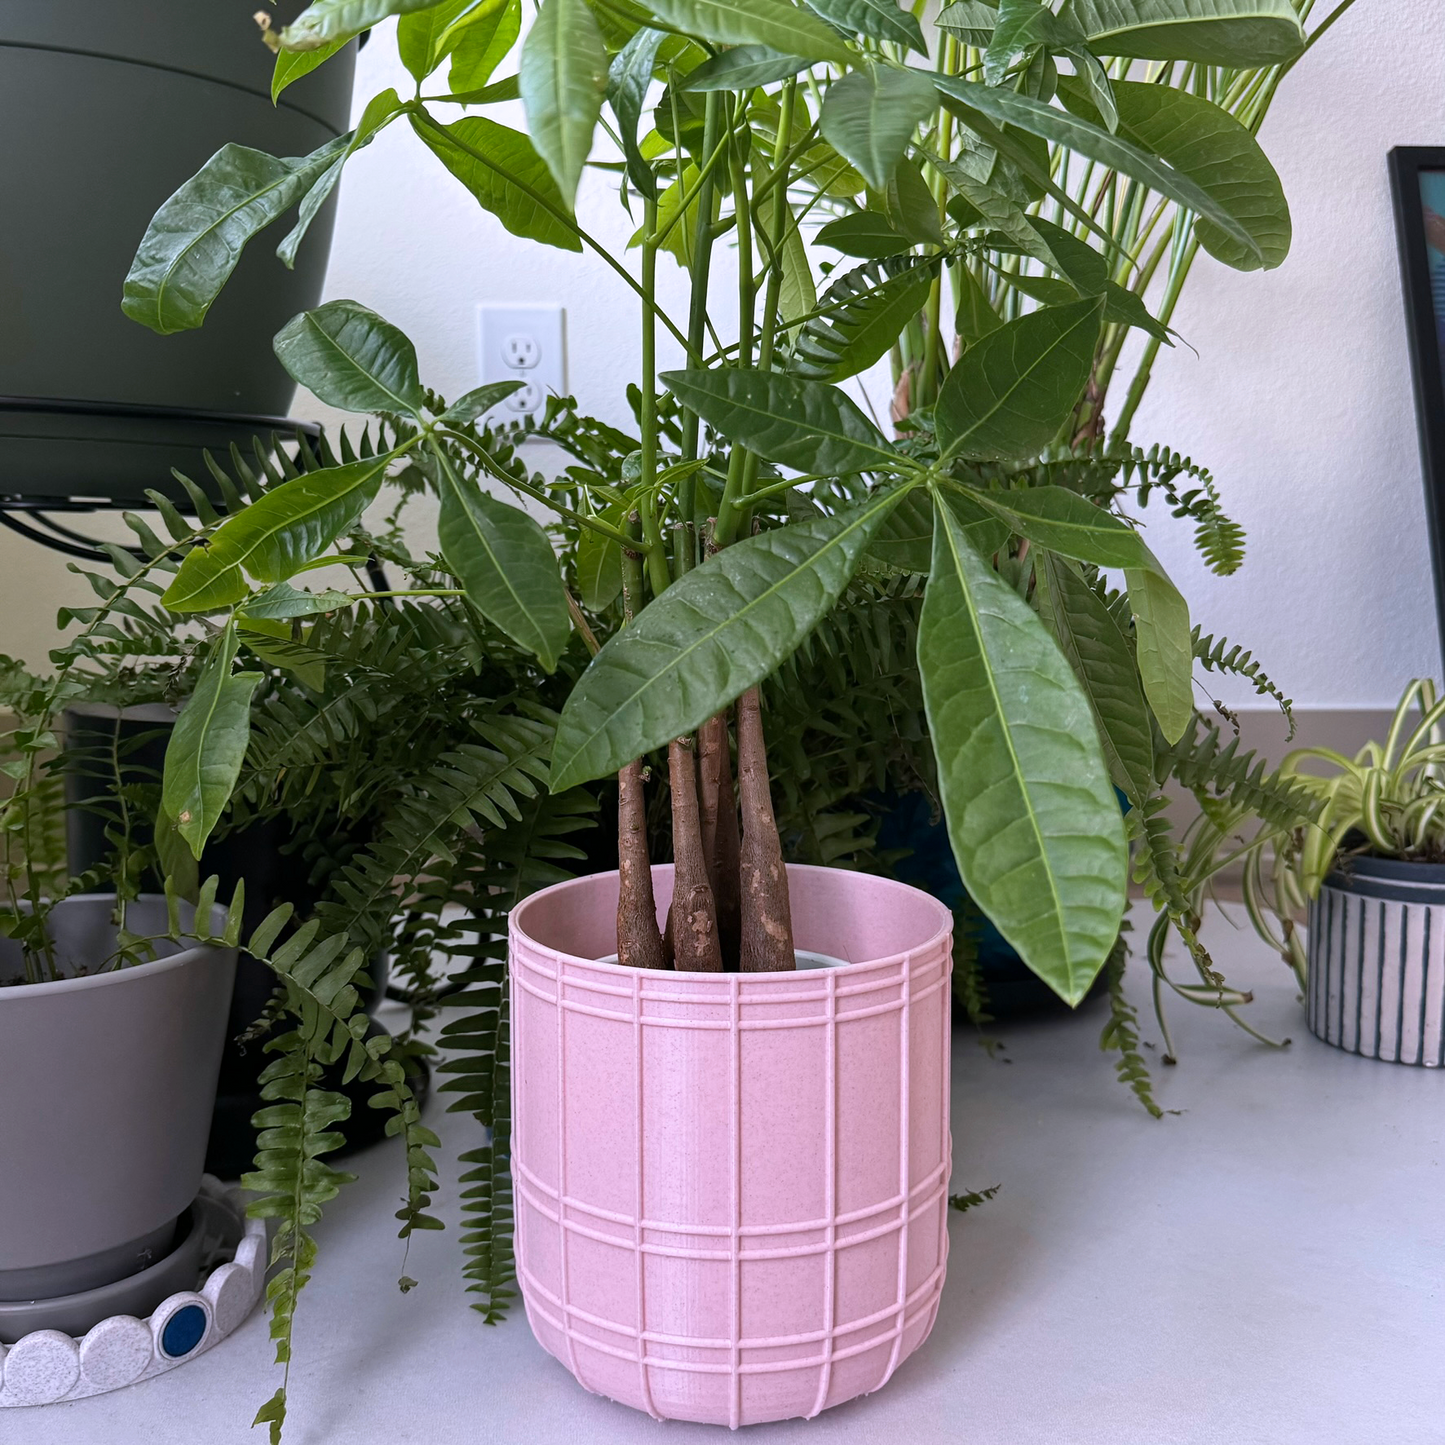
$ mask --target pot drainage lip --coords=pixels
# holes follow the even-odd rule
[[[0,1304],[0,1329],[15,1342],[0,1346],[0,1407],[43,1405],[96,1395],[153,1377],[204,1353],[245,1321],[261,1297],[268,1260],[265,1221],[248,1220],[239,1194],[207,1174],[174,1249],[149,1269],[101,1288],[50,1300]],[[155,1304],[157,1293],[183,1281],[195,1284],[203,1271],[206,1277],[198,1288],[179,1288]],[[78,1319],[95,1319],[98,1310],[104,1315],[84,1333],[72,1333]],[[148,1319],[126,1310],[142,1309],[151,1304]]]

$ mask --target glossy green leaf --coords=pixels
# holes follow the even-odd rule
[[[924,261],[908,261],[890,268],[876,262],[852,269],[831,282],[819,303],[828,313],[813,318],[801,329],[787,364],[789,374],[813,380],[837,382],[865,370],[881,358],[896,341],[906,323],[926,305],[935,267]]]
[[[955,0],[940,11],[937,21],[938,26],[953,33],[962,45],[982,50],[988,48],[999,20],[999,13],[996,7],[981,0]]]
[[[1099,745],[1089,703],[1062,653],[1027,604],[970,545],[949,505],[938,507],[932,565],[919,627],[918,656],[928,723],[938,765],[939,786],[955,858],[969,894],[1033,971],[1070,1003],[1079,1003],[1115,943],[1125,902],[1127,857],[1121,816]]]
[[[897,255],[909,249],[911,243],[891,225],[887,217],[872,211],[861,211],[846,215],[828,223],[819,230],[815,239],[818,243],[857,258],[878,259]]]
[[[892,225],[913,243],[942,246],[948,241],[941,227],[937,203],[917,163],[905,155],[882,194],[885,214]]]
[[[1057,144],[1135,179],[1211,221],[1262,262],[1264,255],[1248,226],[1235,214],[1229,197],[1204,190],[1194,179],[1094,122],[1002,87],[995,88],[956,77],[934,76],[935,83],[942,92],[993,121],[1015,126],[1020,130]]]
[[[279,51],[276,56],[271,85],[271,98],[274,103],[286,88],[320,66],[347,43],[347,39],[340,39],[316,49],[303,52]]]
[[[520,379],[501,382],[488,383],[465,394],[450,405],[439,419],[444,424],[455,426],[466,425],[487,413],[524,385]]]
[[[1113,780],[1136,807],[1155,792],[1153,737],[1148,711],[1130,644],[1107,607],[1073,568],[1052,553],[1042,549],[1035,554],[1036,594],[1042,617],[1071,666],[1093,709],[1103,752]]]
[[[797,648],[841,595],[870,539],[901,493],[881,493],[838,514],[767,531],[729,546],[674,583],[604,646],[573,690],[562,713],[553,746],[552,791],[611,774],[636,757],[692,730],[771,672]]]
[[[502,9],[502,0],[441,0],[436,4],[401,17],[398,22],[396,35],[400,60],[415,80],[421,81],[431,74],[454,48],[473,19],[494,14]]]
[[[350,144],[350,134],[334,139],[305,158],[280,158],[233,143],[222,147],[160,207],[148,225],[124,283],[122,309],[128,317],[163,335],[199,327],[252,237],[287,211]]]
[[[389,89],[371,98],[346,147],[327,168],[304,195],[299,205],[297,222],[278,247],[276,254],[289,269],[293,268],[299,246],[319,211],[334,190],[348,161],[359,150],[370,143],[376,133],[397,116],[402,110],[402,103],[394,89]]]
[[[935,426],[945,455],[991,460],[1029,457],[1047,445],[1068,419],[1087,382],[1099,333],[1102,299],[1088,299],[1071,305],[1039,309],[998,328],[971,346],[949,372],[935,406]]]
[[[1105,290],[1105,320],[1140,329],[1171,348],[1174,344],[1169,328],[1151,314],[1141,297],[1110,280]]]
[[[1278,175],[1249,129],[1214,103],[1181,89],[1134,82],[1119,82],[1115,88],[1121,136],[1158,155],[1229,211],[1249,234],[1250,245],[1203,217],[1195,224],[1200,242],[1210,254],[1235,269],[1275,268],[1285,259],[1290,248],[1292,231],[1289,207]]]
[[[229,624],[216,640],[198,676],[191,696],[180,712],[168,742],[163,769],[162,806],[197,860],[229,801],[250,739],[250,700],[263,675],[255,672],[231,673],[238,642],[234,627]]]
[[[744,91],[792,77],[812,63],[803,57],[781,54],[768,46],[758,45],[743,45],[724,50],[688,73],[681,83],[679,89],[696,92],[723,91]]]
[[[1036,217],[1028,215],[1020,201],[985,177],[977,156],[965,154],[952,161],[930,155],[930,161],[943,176],[951,188],[973,208],[982,223],[1052,269],[1062,269],[1062,262],[1041,229]]]
[[[871,65],[844,76],[829,87],[820,115],[820,133],[859,170],[874,190],[886,188],[919,124],[938,110],[938,96],[931,79],[921,72]]]
[[[899,470],[904,460],[844,392],[824,383],[802,380],[779,373],[728,367],[709,370],[668,372],[659,377],[681,403],[733,441],[768,459],[801,472],[842,475],[860,471]]]
[[[300,52],[312,51],[337,40],[347,40],[389,18],[427,9],[439,4],[442,0],[315,0],[291,24],[279,32],[282,49]]]
[[[281,581],[249,599],[241,612],[237,614],[239,620],[284,620],[315,615],[351,606],[353,601],[347,593],[329,589],[316,593],[296,588],[286,581]]]
[[[1046,89],[1042,92],[1026,86],[1028,93],[1043,101],[1051,100],[1058,77],[1050,58],[1055,53],[1069,58],[1079,80],[1093,97],[1105,126],[1113,132],[1117,119],[1108,74],[1088,46],[1087,38],[1065,9],[1057,13],[1039,0],[1001,0],[998,24],[985,52],[983,69],[986,83],[997,87],[1014,68],[1028,62],[1027,77],[1042,76]]]
[[[442,464],[437,473],[441,498],[438,526],[440,548],[449,570],[458,578],[470,602],[517,643],[535,654],[546,671],[552,672],[569,639],[572,625],[553,547],[539,523],[518,508],[494,498],[458,474],[449,462]]]
[[[778,303],[779,321],[784,326],[812,312],[817,303],[812,267],[800,227],[790,226],[785,236],[782,248],[782,277]]]
[[[767,46],[780,53],[806,56],[811,60],[825,60],[847,65],[851,53],[837,35],[815,14],[785,0],[650,0],[650,9],[661,22],[688,35],[724,45],[758,44]]]
[[[822,140],[805,150],[797,163],[798,180],[806,179],[809,184],[831,197],[851,199],[866,191],[866,183],[861,175],[836,149]]]
[[[638,142],[639,123],[656,63],[657,53],[666,36],[664,32],[645,26],[635,34],[613,59],[608,76],[607,97],[617,119],[629,178],[645,199],[655,199],[657,192],[656,176],[641,152]]]
[[[1125,570],[1131,612],[1134,618],[1138,670],[1151,708],[1167,742],[1174,743],[1183,735],[1193,714],[1192,666],[1193,653],[1188,604],[1157,563],[1152,567]]]
[[[1032,222],[1038,234],[1046,241],[1055,260],[1057,270],[1077,291],[1081,297],[1096,295],[1108,289],[1109,263],[1098,250],[1061,227],[1040,217],[1033,217]]]
[[[581,603],[589,612],[600,613],[614,602],[623,589],[621,545],[611,538],[589,528],[583,528],[578,539],[576,555],[576,574]],[[625,508],[618,502],[601,512],[599,518],[619,527],[623,525]]]
[[[510,52],[520,34],[521,0],[506,0],[503,4],[484,7],[469,17],[452,53],[447,82],[452,93],[472,95],[484,89],[498,65]]]
[[[607,89],[608,65],[602,34],[585,0],[543,0],[522,47],[518,84],[532,142],[547,164],[567,209],[571,210]]]
[[[570,213],[547,166],[524,135],[481,116],[471,116],[438,130],[413,122],[420,137],[484,208],[495,215],[512,234],[579,253],[583,245],[570,224]]]
[[[1181,60],[1239,68],[1249,68],[1285,62],[1299,55],[1306,39],[1294,6],[1287,0],[1069,0],[1070,15],[1089,37],[1091,47],[1100,54],[1163,60]]]
[[[913,14],[900,8],[895,0],[809,0],[810,7],[840,29],[852,33],[859,33],[873,40],[897,44],[926,56],[927,48],[919,23]]]
[[[955,333],[965,350],[1004,324],[971,268],[960,264],[953,273],[954,289],[958,299],[955,316]]]
[[[973,491],[972,501],[1007,523],[1012,531],[1039,546],[1100,567],[1125,568],[1159,566],[1137,532],[1125,522],[1069,488],[1054,486],[1043,486],[1004,492]]]
[[[238,603],[249,594],[243,573],[263,582],[279,582],[294,575],[349,529],[376,495],[394,452],[340,466],[309,472],[267,490],[259,500],[229,518],[206,543],[189,551],[161,602],[176,613],[212,611]]]
[[[419,379],[414,345],[399,329],[356,301],[338,300],[295,316],[274,338],[274,351],[289,374],[323,401],[342,410],[365,413],[381,412],[420,415],[425,399]]]

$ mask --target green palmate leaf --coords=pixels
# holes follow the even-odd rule
[[[1288,61],[1303,51],[1305,37],[1295,7],[1287,0],[1069,0],[1068,13],[1088,36],[1091,48],[1101,54],[1163,60],[1182,60],[1240,68],[1249,68]]]
[[[449,170],[464,184],[483,208],[493,213],[512,234],[576,252],[582,250],[567,208],[547,166],[525,135],[476,115],[439,129],[413,121],[418,134]]]
[[[638,147],[638,129],[649,86],[652,80],[659,47],[667,37],[664,32],[645,26],[635,34],[614,58],[608,75],[607,96],[617,120],[629,178],[645,199],[655,199],[657,192],[656,176]]]
[[[1166,741],[1174,743],[1184,734],[1193,715],[1192,672],[1193,656],[1191,628],[1187,603],[1156,562],[1152,567],[1125,570],[1125,578],[1134,621],[1138,668],[1146,695]]]
[[[935,424],[941,446],[947,455],[989,460],[1028,457],[1046,446],[1068,419],[1087,382],[1101,323],[1102,299],[1088,299],[1070,305],[1040,309],[998,328],[972,345],[948,374],[935,407]]]
[[[588,610],[595,613],[603,612],[619,596],[623,585],[621,549],[616,540],[585,527],[579,537],[576,558],[577,581],[582,604]],[[601,519],[620,527],[624,520],[624,507],[619,502],[600,513]]]
[[[700,65],[684,78],[678,89],[697,92],[732,90],[744,91],[792,77],[812,63],[806,58],[782,54],[765,45],[742,45],[725,50]]]
[[[892,225],[913,243],[928,245],[945,245],[947,240],[941,226],[937,203],[918,165],[911,158],[904,156],[882,194],[885,214]]]
[[[804,55],[811,60],[825,60],[847,65],[851,53],[835,32],[813,13],[783,0],[652,0],[651,10],[663,23],[688,35],[724,45],[758,44],[767,46],[780,53]]]
[[[1104,256],[1087,243],[1073,235],[1062,227],[1036,216],[1031,221],[1038,234],[1046,241],[1055,259],[1056,269],[1076,289],[1080,296],[1098,295],[1107,289],[1109,282],[1109,266]]]
[[[833,386],[776,373],[730,368],[662,373],[660,379],[683,404],[729,438],[770,460],[802,472],[841,475],[860,471],[899,470],[907,463],[845,394]]]
[[[803,316],[810,314],[818,303],[811,265],[800,229],[793,225],[786,233],[782,248],[782,276],[779,297],[779,320],[785,326]]]
[[[565,593],[552,546],[541,526],[524,512],[489,495],[457,473],[449,461],[439,457],[438,480],[441,498],[437,537],[448,568],[458,579],[472,604],[519,644],[535,654],[546,671],[551,672],[569,639],[571,626]]]
[[[295,316],[275,337],[274,352],[290,375],[328,404],[347,411],[421,414],[425,398],[419,379],[414,345],[399,329],[356,301],[338,300]]]
[[[832,197],[851,199],[866,190],[866,183],[860,173],[831,146],[821,141],[806,150],[798,161],[797,179]]]
[[[945,95],[961,103],[965,111],[976,111],[993,121],[1010,125],[1051,143],[1062,145],[1100,164],[1118,170],[1216,224],[1261,263],[1264,254],[1247,225],[1235,213],[1230,197],[1210,194],[1193,179],[1123,138],[1088,120],[1003,87],[995,88],[955,77],[935,76],[935,83]]]
[[[933,502],[930,494],[922,487],[907,492],[897,506],[892,509],[874,534],[864,554],[865,565],[891,572],[927,573],[931,559],[933,524]]]
[[[325,687],[326,655],[292,638],[290,627],[284,622],[238,616],[240,640],[257,658],[293,675],[307,687],[319,692]]]
[[[317,49],[298,53],[283,50],[277,53],[271,86],[271,97],[274,103],[286,88],[321,65],[347,43],[344,38],[325,45]]]
[[[982,50],[989,46],[999,19],[998,8],[981,0],[955,0],[939,13],[937,24],[955,35],[961,44]]]
[[[283,51],[311,51],[338,40],[347,40],[391,17],[427,9],[438,4],[441,0],[316,0],[292,23],[278,34]]]
[[[793,652],[837,601],[874,533],[901,493],[882,493],[838,514],[768,531],[727,547],[673,584],[603,647],[570,695],[559,722],[554,748],[551,787],[554,792],[613,773],[636,757],[692,730],[768,674]]]
[[[1052,553],[1042,549],[1033,555],[1039,611],[1083,688],[1093,710],[1103,751],[1113,780],[1136,807],[1155,791],[1152,729],[1133,654],[1123,632],[1105,604],[1076,572]]]
[[[938,94],[930,78],[922,72],[871,66],[848,74],[830,86],[819,117],[823,136],[856,167],[875,191],[886,188],[919,124],[938,109]]]
[[[523,45],[519,73],[519,87],[532,141],[551,172],[566,206],[571,209],[607,88],[608,66],[602,35],[585,0],[543,0]]]
[[[925,55],[927,48],[918,20],[892,0],[809,0],[810,7],[842,30],[863,35],[880,42],[891,42]]]
[[[502,402],[526,383],[518,380],[486,384],[465,394],[449,406],[439,420],[443,423],[456,426],[469,424]]]
[[[1220,107],[1199,96],[1170,87],[1122,81],[1115,86],[1120,136],[1158,155],[1225,208],[1249,234],[1250,245],[1203,217],[1196,223],[1200,244],[1218,259],[1236,269],[1273,268],[1285,259],[1291,243],[1291,216],[1279,177],[1250,130]],[[1081,99],[1075,87],[1066,84],[1061,91],[1072,105]]]
[[[1137,532],[1125,522],[1072,490],[1055,485],[1004,492],[972,491],[973,502],[1008,524],[1010,530],[1039,546],[1100,567],[1127,568],[1155,568],[1159,566]]]
[[[1039,0],[1001,0],[998,24],[984,56],[984,74],[987,84],[997,87],[1014,67],[1026,62],[1037,66],[1042,59],[1050,78],[1047,93],[1038,97],[1045,100],[1052,96],[1056,75],[1047,56],[1051,53],[1066,55],[1072,62],[1080,82],[1088,88],[1108,129],[1114,130],[1117,121],[1108,74],[1089,48],[1086,35],[1064,10],[1057,14]]]
[[[403,64],[414,79],[420,81],[431,74],[454,48],[470,23],[479,17],[494,15],[502,8],[502,0],[442,0],[428,8],[400,17],[397,28],[398,52]]]
[[[911,242],[894,228],[887,217],[871,211],[862,211],[840,217],[821,228],[816,237],[817,242],[853,257],[879,259],[897,255],[909,249]]]
[[[958,302],[955,317],[955,332],[965,350],[1004,324],[978,280],[969,267],[962,265],[955,270],[955,285]]]
[[[228,624],[214,644],[197,679],[193,693],[179,715],[167,746],[162,780],[162,807],[197,860],[229,801],[250,739],[250,699],[261,678],[261,673],[231,673],[238,644],[234,627]]]
[[[471,94],[485,87],[498,64],[510,52],[520,33],[521,0],[506,0],[499,4],[489,4],[470,14],[452,52],[452,61],[448,76],[449,89],[455,94]]]
[[[981,174],[983,168],[977,155],[965,154],[954,162],[930,155],[931,162],[940,172],[953,190],[974,208],[980,221],[1052,269],[1063,270],[1063,263],[1036,218],[1027,214],[1019,201]]]
[[[814,318],[802,328],[786,367],[791,374],[812,380],[838,382],[868,368],[889,350],[910,318],[924,308],[935,267],[926,261],[909,261],[889,267],[876,262],[852,269],[831,283],[820,302],[828,314]]]
[[[299,206],[297,223],[277,248],[277,255],[289,269],[293,268],[299,246],[315,217],[334,190],[347,163],[352,155],[369,143],[377,132],[402,111],[402,102],[393,88],[372,97],[346,147],[327,168],[304,195]]]
[[[1172,347],[1174,345],[1169,328],[1150,314],[1142,298],[1111,280],[1105,290],[1104,320],[1141,329],[1165,345]]]
[[[282,581],[249,599],[238,618],[243,621],[259,619],[272,620],[286,620],[329,612],[350,606],[353,599],[346,593],[329,589],[316,593],[293,587],[289,582]]]
[[[270,584],[291,577],[322,552],[355,523],[379,489],[387,466],[397,453],[393,452],[340,466],[309,472],[266,491],[258,501],[228,519],[207,542],[188,553],[161,602],[175,612],[213,611],[240,602],[249,592],[243,573]]]
[[[1026,603],[971,546],[950,505],[938,506],[932,565],[919,627],[918,654],[928,725],[938,763],[939,784],[953,852],[968,893],[1034,971],[1071,1004],[1080,1001],[1114,945],[1125,901],[1127,858],[1121,816],[1100,750],[1088,701],[1061,652]]]
[[[350,144],[350,135],[336,138],[305,158],[278,158],[234,143],[224,146],[162,205],[149,224],[124,283],[122,309],[128,317],[163,335],[200,326],[252,236],[286,212]]]

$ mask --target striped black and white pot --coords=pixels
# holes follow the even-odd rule
[[[1426,1067],[1445,1066],[1445,866],[1361,857],[1329,874],[1309,914],[1307,1024],[1313,1034],[1332,1045],[1369,1058]]]

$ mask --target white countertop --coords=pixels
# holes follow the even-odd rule
[[[1136,1104],[1096,1045],[1107,1010],[1093,1003],[1078,1018],[998,1027],[1009,1063],[990,1059],[965,1026],[954,1031],[955,1190],[1003,1186],[991,1204],[952,1218],[949,1275],[935,1332],[885,1389],[808,1421],[749,1428],[747,1441],[1003,1445],[1424,1445],[1445,1440],[1442,1153],[1445,1078],[1432,1071],[1366,1061],[1336,1051],[1306,1034],[1290,975],[1247,931],[1213,917],[1205,937],[1234,982],[1255,987],[1254,1026],[1295,1040],[1283,1053],[1267,1050],[1207,1011],[1179,1003],[1170,1015],[1181,1066],[1153,1068],[1160,1104],[1183,1112],[1153,1121]],[[421,1287],[400,1295],[401,1245],[394,1237],[400,1158],[389,1144],[349,1165],[362,1177],[327,1210],[317,1272],[299,1307],[288,1444],[593,1445],[721,1440],[719,1428],[657,1422],[585,1392],[532,1339],[520,1307],[498,1328],[485,1327],[462,1291],[452,1198],[437,1201],[449,1230],[417,1238],[405,1268]],[[21,1445],[261,1445],[248,1423],[279,1381],[261,1311],[207,1355],[139,1387],[69,1404],[0,1413],[0,1440]],[[428,1118],[450,1149],[471,1147],[468,1122],[431,1105]],[[1146,965],[1131,966],[1144,1039],[1158,1039],[1145,998]]]

